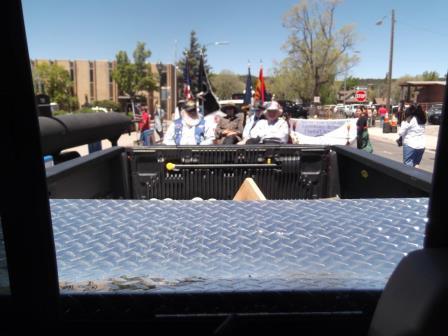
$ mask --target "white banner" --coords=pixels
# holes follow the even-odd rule
[[[329,120],[309,119],[290,119],[291,129],[291,135],[294,140],[300,144],[338,145],[346,145],[348,139],[351,145],[355,140],[357,135],[356,124],[357,119],[333,119]]]

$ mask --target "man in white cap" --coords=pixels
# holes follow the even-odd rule
[[[181,112],[181,118],[175,120],[169,127],[164,138],[163,144],[167,145],[207,145],[212,144],[215,138],[214,131],[198,112],[196,105],[194,101],[188,101],[185,105]]]
[[[249,134],[250,138],[246,142],[247,144],[268,143],[278,143],[287,144],[289,137],[289,130],[287,122],[283,119],[280,118],[281,112],[281,107],[276,101],[272,101],[267,107],[265,114],[266,119],[258,121]]]

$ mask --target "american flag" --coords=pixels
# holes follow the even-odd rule
[[[192,99],[191,88],[191,79],[189,73],[188,58],[186,58],[183,76],[184,80],[184,85],[183,87],[184,97],[187,101],[188,100]]]

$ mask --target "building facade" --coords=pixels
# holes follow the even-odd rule
[[[443,102],[445,89],[445,81],[409,81],[404,83],[400,84],[401,92],[401,99],[408,103],[414,103],[430,105],[435,104],[439,104]]]
[[[38,59],[32,61],[32,67],[40,63],[51,63],[59,65],[69,72],[73,85],[73,95],[77,97],[80,106],[86,103],[91,103],[97,100],[110,100],[118,102],[118,89],[116,84],[112,78],[112,72],[115,67],[115,61],[111,62],[106,60],[97,60],[93,61],[83,60],[50,60]]]
[[[116,66],[116,61],[100,60],[60,60],[36,59],[31,61],[31,66],[33,67],[41,63],[49,63],[56,64],[64,68],[68,72],[73,83],[73,95],[78,98],[79,107],[87,103],[91,104],[95,101],[106,100],[110,100],[121,104],[126,108],[129,97],[120,92],[117,85],[112,77],[112,73]],[[160,67],[155,64],[151,64],[151,70],[160,80],[160,89],[152,92],[139,91],[139,95],[144,98],[142,102],[143,105],[147,104],[152,112],[156,103],[160,104],[165,110],[169,119],[173,115],[176,103],[175,91],[175,67],[171,64],[164,64]],[[158,68],[162,71],[160,75]]]

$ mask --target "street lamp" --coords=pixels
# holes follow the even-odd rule
[[[201,55],[203,55],[203,52],[206,47],[207,49],[207,47],[212,45],[217,46],[229,45],[231,43],[228,41],[214,41],[216,42],[212,42],[206,43],[200,51],[201,51]]]
[[[391,27],[390,46],[389,61],[388,82],[388,88],[386,102],[387,108],[391,111],[392,111],[391,106],[391,95],[392,75],[393,55],[394,39],[395,19],[395,12],[392,8],[391,15]],[[388,17],[386,16],[380,20],[376,22],[376,26],[381,26],[384,22],[384,20]]]
[[[216,42],[212,42],[205,44],[205,47],[212,45],[219,46],[224,45],[228,45],[231,43],[228,41],[214,41]]]

